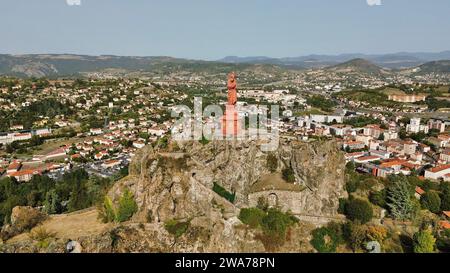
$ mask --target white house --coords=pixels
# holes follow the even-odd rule
[[[119,160],[111,160],[104,162],[102,165],[102,167],[107,168],[112,168],[120,165],[121,163],[121,161]]]
[[[103,133],[102,129],[98,128],[91,128],[90,130],[90,134],[93,135],[99,135]]]
[[[133,143],[133,147],[140,149],[141,148],[145,147],[146,143],[145,145],[145,142],[139,141],[134,141]]]
[[[432,179],[437,180],[441,178],[443,178],[448,174],[450,174],[450,164],[446,164],[441,166],[435,167],[425,171],[425,178],[428,179]]]

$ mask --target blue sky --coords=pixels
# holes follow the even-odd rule
[[[381,6],[369,6],[365,0],[81,0],[81,6],[69,6],[65,0],[0,0],[0,53],[22,54],[27,53],[71,53],[97,55],[102,54],[152,56],[161,55],[200,59],[217,59],[228,55],[285,57],[312,54],[368,53],[387,53],[403,51],[417,51],[436,52],[450,49],[450,0],[381,0]]]

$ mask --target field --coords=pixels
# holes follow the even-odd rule
[[[89,138],[79,138],[73,137],[75,138],[64,138],[53,140],[49,140],[45,141],[45,143],[39,146],[35,149],[35,153],[38,154],[45,155],[55,150],[64,145],[70,145],[73,143],[81,142],[86,140]]]
[[[311,107],[313,108],[307,109],[300,111],[294,113],[295,116],[301,116],[319,114],[325,114],[327,113],[317,108]]]
[[[28,158],[33,155],[45,155],[57,149],[62,146],[67,145],[71,145],[72,143],[76,143],[85,141],[93,139],[95,137],[86,137],[84,138],[74,137],[72,138],[63,138],[47,140],[41,145],[36,147],[30,148],[28,149],[27,153],[21,154],[19,154],[15,153],[14,156],[18,159],[22,159],[24,160]],[[0,151],[0,156],[2,156],[6,155],[5,149]]]
[[[407,94],[403,91],[399,89],[390,87],[388,87],[380,91],[389,96],[390,95],[403,95]]]
[[[77,240],[80,237],[98,234],[107,229],[112,224],[105,224],[98,220],[98,214],[95,208],[88,209],[68,214],[53,215],[41,225],[46,230],[56,234],[57,238]],[[26,240],[29,238],[29,233],[23,233],[9,240],[10,243],[18,242]]]
[[[343,91],[334,95],[339,98],[346,98],[353,101],[365,102],[371,105],[376,106],[384,106],[391,107],[400,106],[400,104],[396,102],[390,101],[388,99],[388,95],[381,90],[352,90],[348,91]]]

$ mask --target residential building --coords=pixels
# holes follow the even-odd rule
[[[17,161],[13,161],[8,167],[6,173],[9,174],[16,172],[20,170],[22,166],[22,163]]]
[[[441,121],[443,120],[434,119],[430,119],[427,124],[430,131],[431,130],[437,130],[441,133],[445,132],[445,122]]]
[[[381,126],[374,124],[376,125],[372,124],[374,125],[368,125],[364,127],[364,131],[363,134],[367,136],[371,136],[376,139],[377,139],[381,136],[380,135],[384,133],[384,130],[379,127]]]
[[[29,182],[35,174],[36,175],[40,173],[40,172],[36,170],[31,170],[23,170],[7,174],[8,177],[12,177],[16,179],[19,182]]]
[[[362,156],[364,157],[359,157],[354,159],[354,162],[357,163],[365,163],[377,161],[381,160],[381,157],[377,156]]]
[[[443,165],[435,167],[425,171],[425,177],[426,179],[430,179],[437,180],[442,179],[448,174],[450,174],[450,164],[445,164],[447,165]]]
[[[121,163],[121,161],[119,160],[111,160],[104,162],[102,165],[102,167],[107,168],[112,168],[120,165]]]

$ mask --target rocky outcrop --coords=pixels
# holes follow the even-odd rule
[[[275,192],[278,194],[277,206],[299,214],[300,219],[318,219],[310,222],[303,220],[291,227],[285,244],[275,251],[284,252],[309,252],[313,250],[309,244],[311,230],[314,229],[314,221],[325,221],[336,216],[339,203],[338,199],[346,196],[344,188],[344,175],[345,161],[335,141],[305,143],[294,141],[283,141],[278,150],[271,153],[271,158],[276,157],[275,167],[267,165],[269,153],[262,151],[258,143],[254,141],[233,142],[215,141],[206,144],[193,141],[178,144],[170,143],[167,149],[158,149],[148,146],[138,151],[129,167],[130,175],[115,185],[109,194],[113,201],[117,201],[126,188],[133,193],[139,209],[130,222],[115,225],[96,234],[77,238],[84,252],[262,252],[267,251],[261,241],[261,231],[252,229],[241,223],[238,217],[240,209],[251,206],[256,206],[259,197],[267,197]],[[165,226],[170,221],[188,223],[188,228],[180,235],[171,234]],[[212,190],[215,182],[236,197],[232,203]],[[2,246],[5,252],[21,252],[33,243]],[[282,169],[292,169],[295,177],[295,185],[285,182],[281,175]],[[61,238],[52,242],[50,252],[63,252],[66,241]]]
[[[228,253],[232,252],[251,253],[262,253],[267,251],[259,238],[260,232],[248,228],[235,218],[224,221],[218,221],[214,218],[199,217],[192,221],[189,228],[183,236],[176,238],[167,232],[162,223],[157,224],[129,223],[115,227],[98,235],[84,236],[77,239],[83,253],[201,253]],[[277,249],[276,252],[287,253],[299,253],[314,252],[309,243],[311,239],[310,233],[315,227],[307,223],[299,223],[291,228],[284,245]],[[41,248],[34,242],[30,240],[0,245],[0,253],[65,253],[69,239],[59,238],[50,242],[47,248]]]
[[[46,214],[34,208],[30,207],[25,207],[17,206],[12,209],[11,218],[11,224],[5,225],[0,232],[0,236],[2,240],[6,240],[14,236],[23,232],[31,229],[43,221],[47,218]]]
[[[227,212],[232,213],[242,207],[246,207],[250,205],[249,195],[253,194],[252,186],[259,182],[263,177],[271,173],[267,165],[267,159],[268,153],[261,151],[260,146],[255,142],[237,142],[233,143],[220,141],[216,141],[203,145],[197,142],[190,142],[179,144],[180,148],[177,152],[157,152],[151,147],[143,148],[135,158],[130,168],[130,173],[133,178],[127,185],[134,192],[141,211],[153,215],[155,222],[164,221],[170,218],[178,218],[182,219],[210,214],[212,209],[211,202],[218,202]],[[284,142],[277,151],[273,152],[277,159],[277,171],[281,172],[284,168],[290,168],[294,171],[296,184],[305,187],[301,195],[294,195],[295,200],[280,200],[280,202],[291,203],[295,206],[286,209],[317,215],[337,215],[338,199],[347,195],[344,189],[344,158],[334,141],[309,143],[295,142]],[[236,193],[236,200],[234,204],[229,203],[212,191],[213,183],[217,183],[229,191]]]

